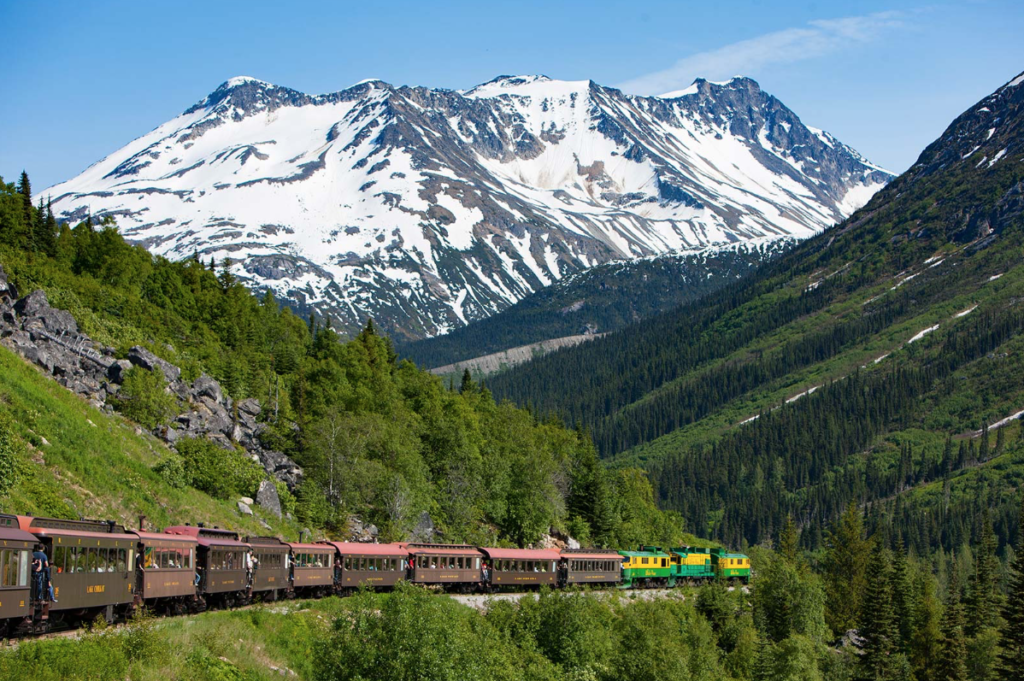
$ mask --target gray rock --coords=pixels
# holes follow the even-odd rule
[[[32,317],[37,316],[40,312],[51,308],[45,293],[41,290],[36,290],[16,302],[14,307],[16,312],[23,317]]]
[[[282,510],[280,500],[276,486],[270,481],[264,480],[260,485],[259,489],[256,495],[256,503],[262,508],[268,512],[279,518],[282,516]]]
[[[208,375],[203,374],[193,382],[192,391],[196,397],[207,397],[220,404],[223,400],[223,392],[219,383]]]
[[[160,358],[148,350],[140,346],[133,346],[129,351],[128,356],[128,360],[135,365],[151,371],[159,367],[163,373],[166,380],[171,383],[179,379],[181,372],[179,368]]]
[[[249,398],[238,402],[238,411],[243,414],[253,417],[258,416],[261,411],[261,407],[259,401],[254,398]]]
[[[247,505],[251,506],[255,503],[253,499],[249,497],[245,496],[242,497],[238,500]]]
[[[237,506],[239,511],[242,515],[251,516],[254,514],[250,506],[241,501],[238,501]]]
[[[72,336],[64,340],[70,343],[76,343],[83,346],[87,345],[82,341],[85,337],[79,336],[77,323],[69,312],[48,307],[37,312],[33,315],[22,315],[27,318],[23,325],[26,330],[33,330],[42,329],[54,336]]]
[[[428,542],[432,541],[436,533],[435,526],[428,512],[423,511],[411,533],[411,540],[418,542]]]
[[[130,361],[122,359],[114,361],[107,369],[107,377],[112,381],[119,384],[124,382],[125,376],[128,370],[130,370],[133,365]]]

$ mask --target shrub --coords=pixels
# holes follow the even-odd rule
[[[151,371],[133,366],[126,374],[123,384],[114,401],[115,407],[128,418],[151,430],[173,417],[177,409],[177,399],[166,390],[166,382],[162,371],[158,367]]]
[[[187,472],[184,459],[180,456],[171,454],[160,462],[153,468],[154,472],[158,473],[165,482],[172,487],[180,489],[190,485],[191,481],[190,477]]]
[[[184,477],[188,484],[219,499],[227,499],[234,495],[253,495],[265,476],[263,470],[258,464],[239,452],[225,449],[206,439],[190,439],[181,440],[176,446],[182,460],[184,471]],[[165,475],[173,475],[173,464],[166,461]]]
[[[5,496],[13,486],[17,477],[16,456],[19,446],[7,416],[0,413],[0,497]]]

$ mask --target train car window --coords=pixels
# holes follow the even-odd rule
[[[150,569],[156,567],[154,564],[154,549],[150,547],[144,548],[143,565],[144,569]]]
[[[0,586],[13,586],[13,584],[9,583],[10,579],[9,577],[11,557],[12,551],[0,550]]]
[[[117,549],[117,571],[123,573],[128,571],[127,562],[127,553],[126,549]]]
[[[54,554],[51,561],[51,573],[61,574],[66,570],[65,563],[66,562],[67,550],[65,546],[56,546],[54,549]]]
[[[344,559],[343,568],[345,570],[351,570],[352,568],[352,558],[348,556],[347,555]]]

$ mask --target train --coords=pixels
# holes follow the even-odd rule
[[[589,584],[602,587],[629,588],[670,587],[719,579],[747,583],[751,575],[749,557],[719,549],[643,546],[632,552],[607,549],[518,549],[407,542],[384,544],[329,541],[291,543],[275,537],[249,536],[202,524],[166,527],[163,531],[131,530],[112,521],[56,519],[0,514],[0,638],[45,632],[103,618],[108,623],[127,619],[141,607],[158,614],[177,615],[213,608],[228,608],[288,598],[345,595],[364,587],[384,591],[403,581],[452,593],[483,593]],[[49,582],[35,576],[32,569],[33,553],[41,548],[49,564]]]

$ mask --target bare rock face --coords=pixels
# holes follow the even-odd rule
[[[420,515],[417,522],[410,535],[410,541],[428,543],[434,541],[436,534],[436,529],[429,512],[423,511]]]
[[[204,373],[193,383],[192,391],[194,395],[201,397],[206,397],[216,403],[223,402],[223,396],[222,389],[219,383]]]
[[[258,490],[255,500],[260,507],[279,518],[282,517],[282,510],[279,496],[275,485],[269,481],[262,481]]]

